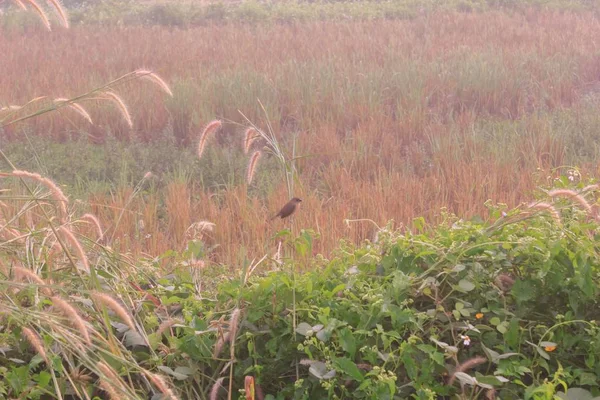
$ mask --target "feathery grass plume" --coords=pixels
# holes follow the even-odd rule
[[[153,175],[151,171],[149,171],[144,174],[143,179],[145,180],[149,179],[153,177]]]
[[[111,91],[105,91],[102,95],[104,99],[112,101],[117,107],[121,112],[123,116],[130,128],[132,128],[133,124],[131,116],[126,105],[120,96],[118,96],[115,92]]]
[[[229,335],[228,340],[231,344],[234,340],[235,341],[239,325],[239,321],[241,313],[240,309],[237,307],[233,310],[229,323]]]
[[[42,8],[37,4],[35,0],[24,0],[26,1],[31,5],[38,14],[40,18],[48,30],[51,31],[50,21],[49,20],[46,14]]]
[[[33,330],[27,327],[22,327],[22,331],[25,336],[27,340],[30,344],[44,360],[48,363],[48,360],[46,352],[44,348],[41,340],[37,333]]]
[[[54,8],[58,16],[62,23],[65,28],[69,28],[69,23],[68,16],[63,6],[59,0],[47,0]]]
[[[207,232],[211,232],[213,231],[216,224],[209,221],[199,221],[197,222],[196,223],[196,227],[200,233]]]
[[[102,390],[108,394],[110,400],[122,400],[123,396],[119,395],[118,390],[107,381],[102,378],[100,378],[100,382],[99,386]]]
[[[133,321],[131,317],[127,311],[114,299],[110,296],[99,292],[95,292],[90,295],[93,299],[107,307],[120,317],[123,322],[130,327],[131,330],[135,331],[136,329]]]
[[[152,373],[148,371],[144,370],[144,373],[160,391],[164,395],[163,398],[171,400],[177,400],[177,398],[161,376]]]
[[[455,374],[458,372],[464,372],[480,364],[487,362],[487,359],[483,358],[484,357],[477,356],[466,361],[458,366],[453,373],[449,381],[449,385],[452,385],[455,379]]]
[[[226,332],[223,336],[219,336],[219,337],[215,345],[213,352],[213,359],[217,359],[220,355],[226,342],[228,342],[230,337],[230,333]]]
[[[248,154],[252,145],[256,140],[260,138],[260,135],[256,129],[252,127],[251,127],[247,129],[246,130],[244,134],[244,150],[245,154]]]
[[[99,361],[96,366],[105,377],[100,377],[100,385],[101,389],[108,393],[112,400],[119,400],[124,398],[119,394],[119,390],[113,385],[116,383],[121,384],[122,382],[121,378],[117,374],[111,367],[102,361]]]
[[[7,226],[5,226],[1,228],[0,233],[0,237],[8,242],[9,241],[15,240],[20,243],[24,243],[24,238],[22,234],[18,231],[15,229],[11,228]]]
[[[576,192],[572,190],[566,189],[556,189],[548,192],[549,197],[565,197],[570,199],[578,203],[588,214],[588,215],[593,216],[593,211],[591,205],[587,202],[583,196]]]
[[[156,74],[148,70],[139,69],[135,71],[136,75],[155,84],[162,90],[170,96],[173,97],[173,94],[170,88],[166,82]]]
[[[600,189],[600,185],[596,184],[592,184],[584,187],[581,191],[583,193],[590,191],[596,191]]]
[[[32,271],[26,268],[18,266],[14,266],[13,269],[15,278],[21,281],[25,278],[29,279],[29,281],[41,286],[40,290],[44,295],[48,296],[52,296],[53,293],[51,289],[47,287],[47,283],[45,281]]]
[[[17,170],[13,170],[11,174],[14,176],[22,178],[29,178],[36,181],[46,187],[51,193],[51,197],[58,203],[61,213],[61,220],[66,220],[68,216],[67,207],[68,202],[68,198],[64,194],[60,188],[51,180],[43,177],[37,173],[32,173],[27,171]]]
[[[249,185],[252,182],[253,178],[256,168],[258,162],[262,154],[261,151],[255,151],[251,157],[248,165],[247,176],[247,181]]]
[[[86,255],[80,243],[76,238],[72,232],[65,226],[61,226],[58,230],[62,236],[65,241],[68,242],[75,251],[83,266],[86,273],[90,274],[90,269],[88,260]]]
[[[205,232],[213,232],[214,228],[217,225],[209,221],[198,221],[192,224],[187,228],[185,233],[187,238],[192,239],[202,238]]]
[[[544,202],[537,202],[535,203],[531,203],[527,206],[528,208],[543,211],[548,212],[552,218],[557,224],[557,225],[562,226],[562,221],[559,213],[556,209],[555,207],[548,203]]]
[[[83,220],[89,221],[96,228],[98,236],[98,240],[102,240],[102,239],[104,235],[100,222],[96,216],[90,213],[86,213],[80,218]]]
[[[65,103],[64,106],[68,107],[76,112],[84,118],[93,126],[93,122],[90,115],[89,114],[80,104],[73,102],[69,102],[69,100],[65,98],[56,98],[55,100],[54,98],[54,103],[59,103],[59,105],[64,105],[61,103]]]
[[[21,9],[25,10],[27,9],[24,3],[20,0],[14,0],[14,1]]]
[[[86,343],[90,346],[92,344],[90,336],[83,319],[78,313],[75,308],[66,301],[57,296],[53,296],[51,299],[53,303],[64,315],[73,325],[74,327],[78,329]]]
[[[223,388],[223,383],[224,377],[221,377],[216,380],[211,389],[209,399],[212,400],[217,400],[218,398],[218,393],[221,388]]]
[[[222,126],[222,122],[219,120],[213,120],[205,127],[200,137],[197,150],[198,157],[201,158],[205,148],[207,141],[210,136],[218,131]]]
[[[96,366],[104,376],[108,378],[112,381],[120,381],[121,379],[113,369],[113,368],[109,366],[109,365],[102,361],[99,361],[96,365]]]
[[[166,330],[170,328],[174,325],[178,323],[180,323],[181,322],[175,319],[168,319],[160,324],[156,332],[158,336],[162,335]]]

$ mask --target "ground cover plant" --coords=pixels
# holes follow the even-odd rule
[[[419,217],[398,225],[391,221],[381,228],[375,220],[348,213],[337,222],[355,231],[320,256],[324,234],[331,244],[339,238],[325,228],[310,229],[310,218],[292,218],[287,226],[264,229],[262,203],[304,191],[309,207],[324,196],[322,189],[308,190],[325,177],[320,169],[340,167],[349,180],[329,183],[388,182],[398,169],[382,131],[364,139],[382,140],[377,158],[368,147],[359,153],[371,161],[376,158],[384,164],[376,179],[362,159],[343,154],[369,118],[356,111],[355,127],[341,111],[333,120],[340,161],[321,151],[326,138],[318,146],[309,142],[327,121],[319,116],[312,135],[298,131],[308,120],[282,121],[282,109],[258,98],[255,109],[203,123],[192,136],[195,114],[186,114],[178,136],[170,113],[165,133],[136,134],[138,105],[122,99],[147,84],[163,102],[181,101],[170,85],[151,69],[134,69],[78,89],[74,95],[50,93],[3,106],[0,117],[3,136],[0,202],[0,397],[4,398],[301,399],[328,398],[404,399],[460,398],[600,399],[597,383],[599,259],[597,240],[599,186],[575,168],[554,168],[556,159],[584,160],[594,149],[570,147],[577,141],[591,142],[585,132],[555,144],[555,154],[539,153],[539,139],[530,144],[538,159],[519,158],[521,172],[537,164],[538,200],[513,206],[493,201],[472,203],[487,193],[459,192],[455,200],[467,201],[468,213],[460,203],[449,203],[460,215],[438,208],[438,224]],[[585,104],[592,110],[593,94],[582,95],[581,79],[594,79],[581,72],[566,79],[572,90],[553,99],[536,91],[509,116],[495,108],[506,99],[476,95],[473,104],[454,97],[436,111],[441,120],[424,118],[419,126],[431,134],[432,121],[451,130],[462,128],[462,136],[453,136],[463,147],[469,138],[473,148],[456,148],[457,160],[469,155],[463,169],[469,173],[477,154],[504,156],[465,134],[476,126],[490,130],[494,123],[541,124],[540,118],[558,118],[564,136],[565,121],[594,125],[592,116],[568,119]],[[93,149],[103,149],[102,157],[126,158],[118,171],[88,166]],[[70,175],[73,188],[19,167],[28,164]],[[201,190],[201,216],[224,214],[218,224],[196,218],[190,199],[194,190]],[[423,139],[414,133],[391,140],[411,149]],[[15,2],[37,12],[47,28],[54,26],[36,2]],[[65,134],[64,120],[79,126],[76,117],[93,127]],[[211,175],[198,174],[201,184],[192,184],[195,168],[188,153]],[[59,2],[50,1],[65,28],[70,24]],[[422,183],[440,178],[408,168]],[[448,174],[455,165],[441,162],[436,168],[439,174]],[[439,14],[437,18],[454,24],[461,14]],[[122,136],[107,133],[122,122],[127,126]],[[534,196],[522,190],[512,194],[514,202]],[[81,182],[87,171],[105,178]],[[528,189],[537,178],[518,176]],[[63,151],[70,163],[50,161]],[[220,173],[229,177],[225,188],[219,188]],[[253,203],[252,211],[239,212],[245,201]],[[91,200],[76,199],[94,188]],[[261,229],[246,229],[250,217]],[[427,136],[433,147],[444,138]],[[229,239],[218,242],[216,228]],[[160,110],[163,103],[143,99]],[[113,115],[99,125],[104,111]],[[112,203],[97,200],[108,193]],[[371,240],[354,243],[367,233]],[[193,152],[180,152],[193,142]],[[533,82],[542,75],[533,75],[524,82]],[[339,209],[327,221],[337,221]],[[393,187],[387,196],[398,196]]]
[[[578,399],[598,396],[598,288],[597,208],[590,204],[599,186],[573,187],[566,178],[560,188],[546,192],[546,198],[515,210],[489,204],[492,216],[489,222],[465,221],[450,214],[435,228],[416,220],[414,230],[381,228],[375,240],[359,246],[343,244],[331,259],[309,257],[313,233],[283,231],[281,256],[250,261],[236,274],[220,278],[215,290],[204,285],[212,278],[202,260],[202,241],[191,241],[184,252],[165,254],[171,274],[166,274],[155,259],[131,259],[84,232],[85,217],[71,216],[52,233],[62,212],[60,206],[36,204],[42,192],[31,198],[2,196],[4,202],[25,202],[21,210],[3,230],[1,321],[2,352],[0,394],[8,398],[206,398],[287,399],[340,398],[397,399],[473,398]],[[40,179],[15,170],[11,176],[34,179],[53,197],[55,188]],[[292,272],[303,265],[311,267],[304,275]]]

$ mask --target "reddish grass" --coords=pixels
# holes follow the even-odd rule
[[[296,195],[304,199],[302,209],[294,216],[294,229],[311,228],[322,233],[314,251],[327,252],[338,244],[340,238],[360,239],[373,236],[373,227],[365,224],[344,225],[344,218],[370,218],[383,225],[389,218],[407,224],[416,216],[434,217],[443,206],[463,217],[486,213],[483,204],[487,199],[512,205],[531,200],[535,168],[547,171],[566,162],[564,141],[548,134],[547,121],[536,118],[535,112],[577,108],[582,96],[594,90],[600,78],[599,43],[589,39],[600,35],[600,22],[594,15],[535,11],[520,13],[440,14],[408,21],[316,22],[297,24],[244,26],[229,24],[183,30],[145,27],[107,28],[77,27],[49,35],[40,28],[23,35],[7,32],[0,36],[3,71],[0,75],[0,105],[24,103],[36,96],[65,97],[86,91],[110,79],[140,67],[158,72],[173,88],[173,100],[135,83],[118,91],[131,110],[134,126],[132,133],[116,110],[85,105],[96,125],[90,131],[100,141],[109,129],[126,139],[132,134],[151,142],[173,118],[185,117],[175,123],[177,137],[187,146],[194,144],[203,125],[216,118],[224,121],[222,134],[243,136],[243,129],[225,121],[243,122],[238,109],[259,126],[265,124],[256,97],[264,102],[278,135],[285,144],[292,131],[300,132],[297,153],[315,155],[298,161],[301,174]],[[283,183],[263,201],[249,195],[247,186],[233,187],[218,193],[209,193],[194,185],[170,183],[163,200],[152,195],[134,200],[115,229],[115,223],[133,189],[126,189],[111,196],[94,195],[92,212],[99,217],[108,237],[115,236],[123,250],[157,254],[169,248],[183,248],[186,227],[202,219],[217,224],[209,239],[219,244],[213,259],[233,263],[240,248],[247,248],[252,255],[275,251],[277,244],[268,239],[284,222],[268,223],[267,218],[289,199]],[[472,132],[482,121],[523,119],[524,134],[502,155],[503,149],[495,149]],[[39,118],[33,127],[61,139],[72,126],[70,120],[54,116]],[[166,224],[158,222],[156,216],[164,210]],[[17,127],[12,126],[6,135],[18,135]]]

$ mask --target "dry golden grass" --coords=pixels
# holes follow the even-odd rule
[[[250,158],[247,169],[247,183],[251,185],[257,166],[258,162],[260,159],[262,154],[261,151],[255,151]]]

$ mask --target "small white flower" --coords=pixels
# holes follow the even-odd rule
[[[464,335],[460,335],[460,336],[463,341],[463,345],[465,346],[469,346],[471,342],[471,340],[469,336]]]

